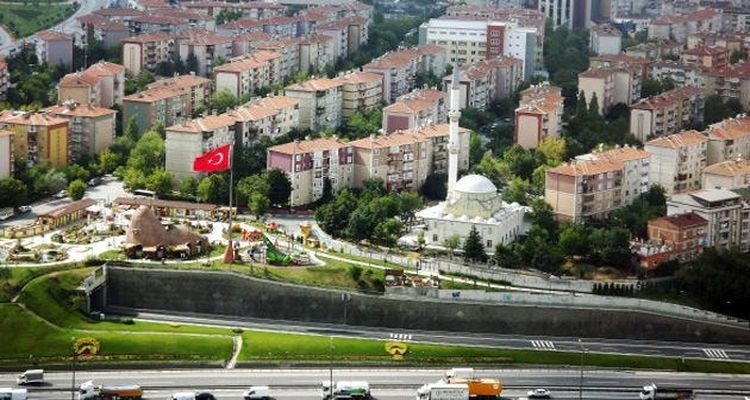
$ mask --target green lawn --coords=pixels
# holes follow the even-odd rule
[[[21,289],[24,285],[36,277],[55,271],[63,270],[72,267],[69,265],[62,265],[58,266],[49,266],[22,268],[16,268],[0,267],[0,303],[9,302]]]
[[[100,358],[105,361],[120,360],[201,360],[220,361],[228,359],[231,354],[232,342],[230,337],[156,334],[138,333],[125,334],[112,332],[90,331],[85,332],[73,329],[55,328],[28,313],[19,306],[11,304],[0,304],[0,343],[0,364],[27,364],[30,358],[41,363],[59,362],[72,353],[72,338],[93,337],[101,341]]]
[[[34,33],[51,27],[63,20],[75,12],[76,8],[73,4],[49,4],[45,1],[29,1],[24,3],[0,3],[0,24],[4,25],[18,37],[20,38],[28,36]]]

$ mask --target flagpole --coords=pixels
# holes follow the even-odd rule
[[[232,236],[233,220],[232,218],[233,214],[232,210],[233,202],[233,155],[234,139],[234,135],[230,133],[229,154],[230,183],[229,192],[229,215],[228,222],[229,220],[228,231],[228,245],[224,257],[224,262],[231,265],[234,261],[234,250],[232,240]]]

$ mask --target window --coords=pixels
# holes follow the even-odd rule
[[[438,236],[437,234],[433,234],[432,238],[433,240],[433,242],[437,242],[438,240]]]
[[[488,248],[492,248],[492,240],[487,240],[486,243],[486,247]]]

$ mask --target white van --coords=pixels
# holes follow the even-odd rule
[[[251,386],[247,391],[243,393],[243,400],[256,400],[260,399],[262,400],[266,400],[270,399],[270,391],[268,386]]]
[[[18,385],[35,384],[44,382],[44,371],[41,369],[35,369],[33,370],[28,370],[19,375],[16,380]]]
[[[25,389],[3,388],[0,388],[0,400],[27,400],[27,390]]]

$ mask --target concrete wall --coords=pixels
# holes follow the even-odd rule
[[[672,340],[750,344],[750,336],[747,328],[737,328],[627,311],[564,307],[515,306],[433,300],[416,300],[364,295],[352,293],[349,303],[342,303],[340,291],[299,286],[254,279],[235,274],[199,271],[146,270],[123,267],[108,267],[108,305],[142,309],[243,316],[249,317],[333,323],[342,323],[346,306],[347,324],[386,328],[467,331],[507,334],[524,334],[587,337]]]

